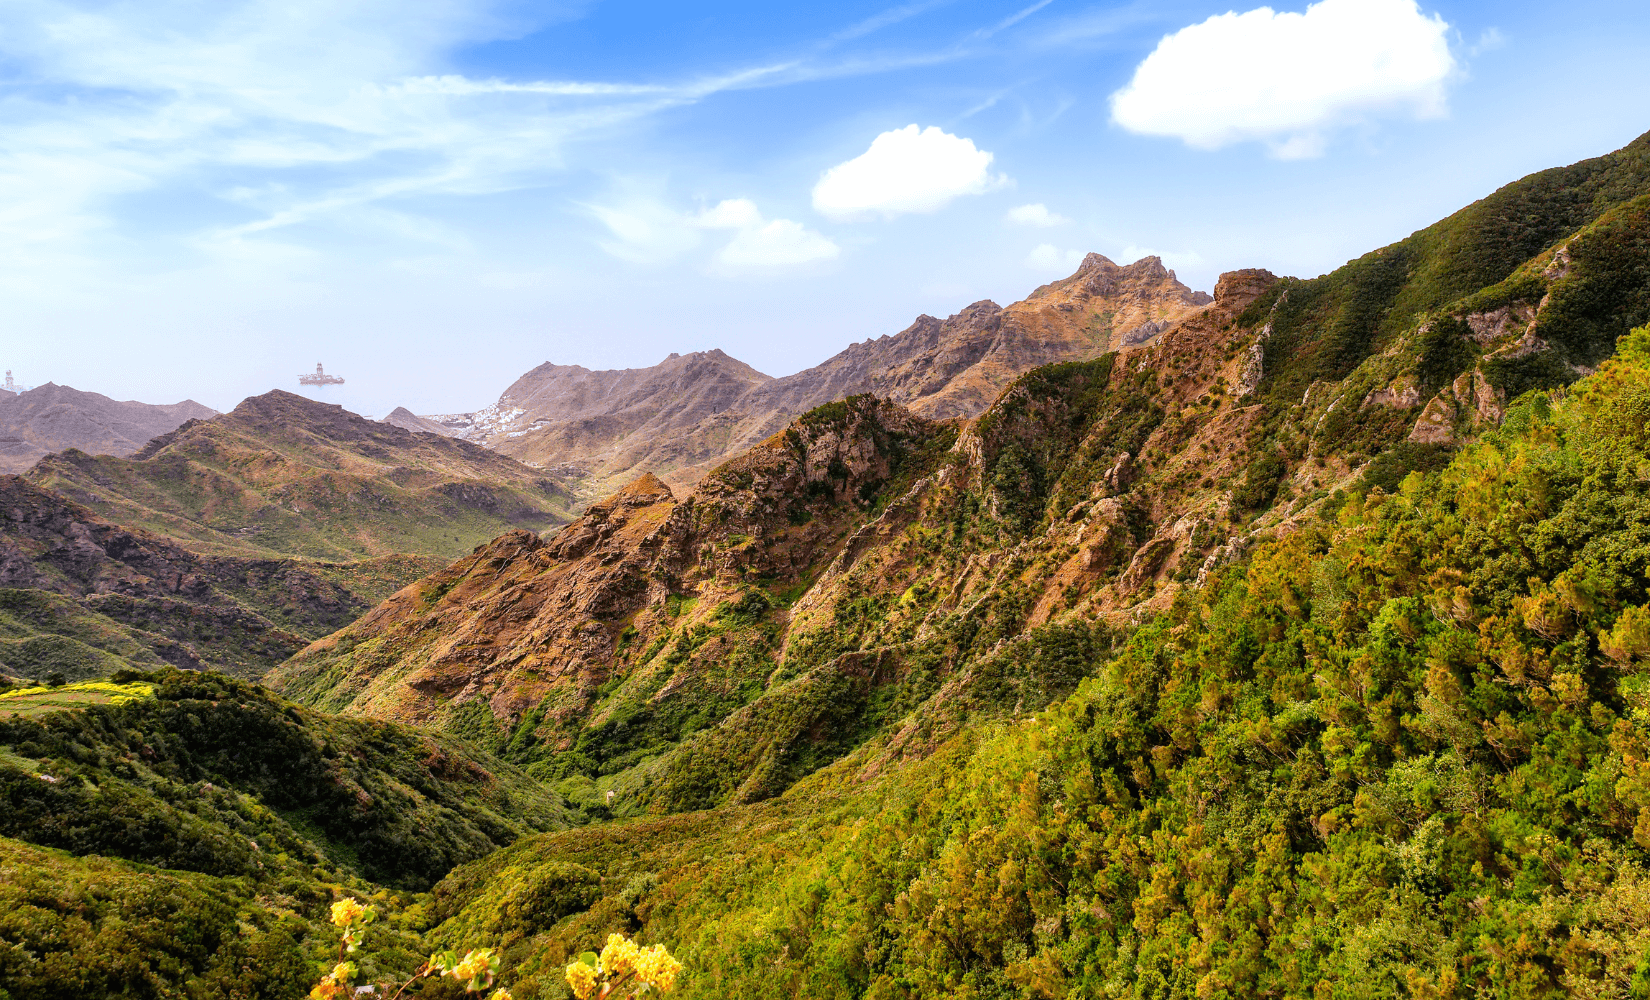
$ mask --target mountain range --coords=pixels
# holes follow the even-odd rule
[[[544,364],[521,377],[491,406],[476,413],[428,416],[415,425],[410,414],[385,418],[411,429],[431,429],[429,423],[534,465],[580,477],[580,491],[597,495],[644,471],[653,473],[676,489],[688,489],[716,463],[747,450],[815,406],[864,392],[893,400],[930,419],[977,416],[1020,374],[1040,365],[1138,349],[1178,319],[1210,303],[1210,295],[1187,288],[1154,256],[1120,267],[1099,254],[1090,254],[1071,277],[1037,288],[1030,296],[1005,308],[988,301],[977,302],[945,320],[923,315],[904,331],[855,344],[817,366],[784,378],[771,378],[719,350],[672,356],[653,368],[608,371]]]
[[[1150,260],[1121,269],[1100,258],[1004,310],[988,302],[849,351],[787,382],[710,351],[633,373],[540,368],[482,414],[373,422],[278,392],[160,438],[128,458],[55,455],[8,484],[7,629],[94,612],[125,632],[96,651],[126,664],[104,684],[0,691],[0,833],[0,987],[19,997],[152,993],[297,997],[339,958],[329,906],[347,895],[379,908],[355,960],[362,983],[406,979],[431,952],[497,948],[499,982],[516,997],[566,996],[566,966],[616,933],[670,946],[685,998],[1634,996],[1644,991],[1650,918],[1650,487],[1650,135],[1613,154],[1521,179],[1427,228],[1311,280],[1232,270],[1204,300]],[[442,545],[446,524],[484,525],[441,484],[493,483],[492,533],[248,682],[156,665],[176,637],[116,601],[190,600],[205,621],[239,607],[288,632],[324,629],[318,610],[235,560]],[[624,480],[561,526],[510,511],[556,511],[562,475],[583,491]],[[211,624],[190,649],[253,641]]]

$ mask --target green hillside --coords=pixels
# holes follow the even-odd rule
[[[0,477],[0,676],[76,680],[105,676],[125,666],[209,668],[254,678],[314,641],[347,624],[371,606],[441,564],[427,557],[399,555],[334,564],[301,559],[198,555],[171,539],[106,522],[84,507],[16,476]]]
[[[304,994],[337,941],[326,924],[326,908],[340,893],[376,898],[391,920],[375,932],[379,958],[393,970],[415,966],[422,923],[411,892],[426,888],[452,868],[534,832],[563,828],[580,818],[560,800],[511,766],[448,739],[384,723],[317,716],[272,696],[264,689],[220,675],[170,670],[118,674],[115,684],[0,690],[0,950],[0,988],[15,999],[66,995],[292,997]]]
[[[1543,314],[1540,332],[1566,362],[1593,366],[1612,351],[1616,335],[1650,319],[1650,285],[1644,272],[1646,195],[1650,193],[1650,137],[1649,133],[1615,153],[1528,176],[1397,243],[1381,248],[1317,279],[1289,279],[1255,306],[1250,319],[1268,318],[1272,329],[1264,389],[1278,406],[1299,399],[1315,379],[1344,379],[1370,354],[1385,350],[1431,312],[1481,312],[1514,302],[1539,303],[1563,268],[1525,269],[1525,264],[1569,242],[1576,286]],[[1502,284],[1522,269],[1521,280]]]
[[[1036,716],[961,729],[924,758],[899,764],[896,737],[879,736],[771,802],[541,835],[457,871],[436,887],[437,942],[471,935],[522,886],[551,877],[576,888],[581,872],[601,873],[603,889],[567,914],[527,914],[502,921],[528,995],[555,995],[556,965],[613,926],[670,943],[692,971],[689,997],[1107,996],[1637,996],[1650,986],[1650,673],[1650,476],[1650,328],[1643,328],[1601,372],[1562,394],[1527,396],[1500,430],[1464,450],[1444,469],[1335,503],[1303,529],[1266,543],[1134,633],[1116,656],[1095,660],[1077,692]],[[1045,650],[1058,634],[1032,630],[1018,644]]]

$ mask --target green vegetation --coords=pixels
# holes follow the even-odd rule
[[[0,697],[0,796],[9,806],[0,816],[0,834],[82,854],[93,853],[214,875],[251,877],[306,876],[316,867],[390,886],[425,887],[461,861],[473,859],[528,832],[565,826],[571,815],[556,799],[509,766],[477,756],[449,739],[420,735],[387,723],[320,717],[284,702],[263,689],[219,675],[167,670],[118,674],[114,683],[12,690]],[[40,712],[49,705],[79,702],[75,712]]]
[[[518,943],[505,952],[518,982],[548,985],[555,965],[607,927],[671,941],[688,966],[685,993],[703,997],[1132,996],[1636,996],[1650,985],[1650,874],[1642,861],[1650,839],[1650,479],[1642,473],[1650,429],[1650,327],[1627,339],[1618,358],[1563,397],[1525,400],[1501,430],[1461,450],[1446,467],[1347,501],[1332,518],[1267,544],[1133,635],[1115,654],[1090,647],[1074,659],[1081,687],[1034,719],[963,727],[925,758],[899,764],[895,738],[881,735],[771,801],[532,837],[453,874],[436,889],[436,940],[491,919]],[[538,883],[559,902],[541,917],[504,901]],[[1058,635],[1043,631],[1021,641],[1035,650]]]
[[[1526,273],[1512,288],[1501,283],[1556,243],[1598,222],[1570,248],[1580,276],[1544,319],[1539,335],[1560,347],[1564,359],[1592,366],[1608,354],[1615,338],[1644,320],[1650,277],[1644,270],[1645,196],[1650,190],[1650,138],[1648,134],[1616,153],[1525,177],[1398,243],[1373,252],[1324,276],[1307,280],[1289,279],[1252,306],[1239,322],[1250,327],[1271,323],[1263,391],[1276,406],[1298,401],[1313,381],[1343,379],[1367,358],[1391,345],[1428,313],[1489,310],[1516,300],[1538,301],[1541,278]],[[1436,380],[1460,361],[1435,357],[1426,374]]]

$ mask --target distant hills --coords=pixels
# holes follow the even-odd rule
[[[554,480],[507,457],[465,441],[414,432],[354,415],[338,407],[279,390],[244,401],[231,412],[210,420],[190,420],[125,458],[71,449],[44,459],[27,474],[32,483],[58,492],[115,523],[159,533],[198,553],[347,561],[401,553],[449,559],[514,527],[542,530],[568,521],[569,496]]]
[[[200,555],[165,537],[109,523],[82,506],[14,475],[0,475],[0,673],[34,679],[60,674],[70,681],[107,675],[126,666],[212,668],[254,678],[312,642],[345,625],[409,581],[440,566],[440,561],[404,554],[342,564],[275,558]]]
[[[205,419],[217,415],[217,411],[191,400],[165,405],[113,400],[103,395],[49,383],[21,393],[0,392],[0,473],[21,473],[49,453],[73,448],[90,453],[124,456],[133,454],[152,438],[173,430],[189,419]]]
[[[494,405],[474,413],[417,418],[399,411],[386,420],[411,429],[432,429],[412,421],[437,423],[447,432],[539,466],[582,474],[581,492],[602,493],[647,470],[683,491],[721,460],[741,453],[815,406],[865,391],[907,405],[914,413],[932,419],[977,416],[1019,375],[1042,364],[1093,358],[1112,350],[1132,350],[1150,342],[1173,322],[1210,303],[1210,295],[1189,289],[1154,256],[1121,267],[1100,255],[1090,254],[1072,277],[1040,287],[1024,300],[1004,308],[984,300],[943,321],[925,314],[900,333],[854,344],[816,367],[775,379],[717,350],[670,357],[652,368],[605,371],[547,364],[532,370],[511,385]]]

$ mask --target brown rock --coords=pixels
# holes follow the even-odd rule
[[[1137,349],[1214,300],[1187,287],[1154,256],[1121,267],[1099,254],[1090,254],[1071,277],[1040,287],[1024,300],[1005,308],[985,299],[944,320],[925,315],[896,335],[855,343],[819,366],[775,380],[718,351],[669,358],[654,368],[602,372],[546,364],[521,377],[493,406],[474,414],[427,418],[454,433],[540,467],[578,467],[598,486],[612,486],[643,470],[655,471],[676,487],[687,488],[714,465],[759,443],[814,407],[866,392],[906,405],[917,415],[931,419],[976,416],[1022,373],[1048,363],[1093,358],[1109,350]],[[1235,272],[1225,291],[1230,296],[1271,276],[1257,272]]]

